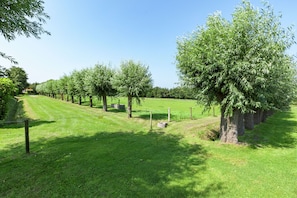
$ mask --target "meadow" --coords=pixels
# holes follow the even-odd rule
[[[128,120],[126,112],[110,108],[108,112],[103,112],[98,101],[93,109],[85,101],[82,106],[64,101],[43,96],[22,96],[18,102],[18,107],[15,111],[17,120],[21,120],[25,117],[30,119],[30,155],[25,152],[23,123],[16,124],[2,125],[0,129],[0,197],[297,197],[297,191],[297,107],[293,105],[290,111],[276,113],[265,122],[259,125],[252,131],[246,131],[246,136],[240,137],[241,145],[222,144],[218,141],[208,141],[200,139],[200,135],[210,130],[217,130],[219,122],[219,108],[215,107],[215,116],[212,110],[203,112],[203,107],[192,100],[154,99],[145,99],[141,105],[133,104],[133,118]],[[171,121],[167,128],[158,128],[156,123],[167,120],[168,106],[171,111]],[[150,130],[149,113],[153,112],[153,128]],[[109,98],[109,104],[119,102],[114,98]],[[119,103],[126,104],[125,98],[121,98]],[[194,116],[190,120],[190,108]]]

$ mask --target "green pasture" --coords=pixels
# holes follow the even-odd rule
[[[218,141],[208,141],[199,139],[200,134],[217,128],[219,123],[219,107],[215,107],[215,117],[212,110],[202,113],[202,107],[192,100],[154,99],[145,99],[140,106],[133,103],[133,119],[128,119],[126,113],[110,108],[110,112],[103,112],[100,108],[100,104],[96,103],[95,108],[89,108],[86,100],[82,106],[68,102],[42,96],[22,96],[15,111],[17,120],[21,115],[30,119],[30,154],[25,154],[24,135],[23,123],[1,125],[0,132],[0,197],[297,197],[297,107],[293,106],[290,111],[276,113],[265,122],[258,126],[252,131],[247,131],[245,136],[240,137],[241,145],[235,145],[222,144]],[[167,121],[168,106],[171,110],[172,119],[167,128],[162,129],[155,127],[160,120]],[[153,112],[153,129],[150,130],[149,112]],[[193,119],[189,119],[190,106],[193,110]],[[116,98],[110,99],[109,104],[118,102]],[[120,104],[126,104],[125,98],[120,98]]]

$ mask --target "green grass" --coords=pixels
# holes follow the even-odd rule
[[[173,115],[183,114],[187,115],[190,107],[196,107],[195,101],[187,100],[146,99],[141,106],[134,105],[134,119],[128,119],[126,113],[113,110],[104,114],[99,108],[91,108],[41,96],[25,96],[20,101],[30,119],[30,131],[31,151],[30,155],[25,154],[24,137],[24,131],[22,124],[12,125],[6,125],[0,129],[0,197],[297,197],[296,181],[297,175],[297,107],[293,106],[291,111],[277,113],[252,131],[247,131],[245,136],[239,138],[243,145],[228,145],[215,141],[203,141],[198,137],[201,131],[209,130],[218,124],[219,118],[205,112],[201,117],[197,110],[194,121],[186,118],[173,120],[166,129],[160,129],[155,126],[161,119],[168,120],[165,116],[157,117],[153,124],[153,129],[150,133],[150,123],[145,115],[150,111],[156,114],[167,114],[167,109],[170,105]],[[113,104],[118,101],[114,99]]]

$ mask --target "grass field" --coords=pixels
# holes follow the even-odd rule
[[[0,197],[200,197],[297,197],[297,107],[293,106],[291,111],[277,113],[252,131],[247,131],[245,137],[240,137],[241,145],[230,145],[222,144],[218,141],[206,141],[198,138],[202,131],[210,130],[219,124],[219,116],[212,116],[212,111],[201,114],[202,108],[196,105],[195,101],[187,100],[146,99],[141,106],[133,105],[133,119],[128,119],[125,112],[119,112],[113,109],[109,112],[103,113],[101,109],[82,106],[42,96],[23,96],[19,102],[18,112],[23,113],[22,106],[30,122],[30,129],[31,155],[25,154],[23,124],[4,125],[0,129]],[[172,121],[166,129],[160,129],[155,126],[159,120],[167,120],[167,108],[171,107]],[[149,111],[153,111],[153,130],[150,130]],[[194,120],[187,118],[190,106],[193,108]]]

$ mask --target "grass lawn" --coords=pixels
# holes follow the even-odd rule
[[[19,108],[15,111],[23,113],[22,106],[30,120],[30,129],[31,155],[25,154],[23,124],[5,125],[0,127],[0,197],[200,197],[297,197],[297,107],[293,106],[291,111],[277,113],[251,131],[247,131],[245,136],[239,138],[243,145],[229,145],[223,144],[218,141],[206,141],[199,138],[201,132],[217,127],[219,120],[218,116],[213,117],[212,111],[201,114],[201,108],[194,101],[186,100],[146,99],[141,106],[134,104],[133,109],[134,118],[128,119],[126,113],[114,110],[104,113],[101,109],[78,105],[42,96],[23,96],[19,102]],[[160,129],[155,126],[159,120],[167,120],[167,107],[171,107],[172,121],[166,129]],[[149,111],[153,111],[153,129],[150,132]],[[189,119],[189,107],[193,108],[193,120]],[[109,102],[117,103],[117,99]],[[121,104],[127,103],[122,99]],[[216,106],[215,112],[219,114]]]

